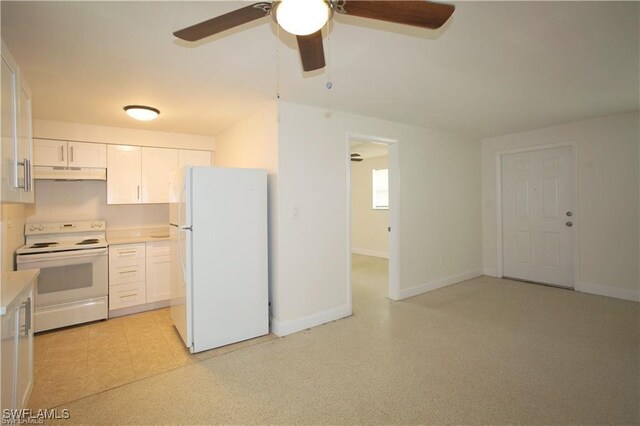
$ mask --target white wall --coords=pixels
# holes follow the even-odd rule
[[[164,132],[103,126],[34,119],[33,124],[33,133],[35,138],[66,140],[115,144],[128,144],[142,146],[204,150],[215,150],[215,138],[211,136]]]
[[[273,310],[279,298],[277,282],[279,266],[278,262],[279,240],[277,217],[278,205],[277,191],[278,151],[278,105],[274,102],[255,114],[240,122],[216,136],[216,165],[222,167],[263,168],[268,171],[268,186],[269,266],[269,298],[271,302],[270,311],[273,315]]]
[[[496,184],[496,152],[509,149],[572,141],[577,142],[578,190],[579,207],[576,218],[579,222],[579,274],[576,290],[640,301],[640,272],[639,268],[640,250],[640,170],[639,166],[640,114],[634,112],[487,139],[482,141],[483,227],[483,258],[484,270],[487,275],[497,275]]]
[[[0,216],[1,214],[1,247],[2,257],[1,272],[5,272],[14,270],[14,254],[15,250],[24,244],[24,226],[26,218],[26,210],[24,204],[16,204],[2,203]]]
[[[278,288],[279,298],[273,312],[275,329],[284,334],[349,315],[348,296],[350,285],[348,278],[349,258],[347,228],[347,176],[348,158],[347,137],[348,133],[399,140],[400,188],[400,276],[401,298],[481,274],[481,222],[480,141],[450,134],[377,119],[355,116],[280,101],[278,134],[279,278],[275,284]]]
[[[351,227],[352,237],[351,244],[353,253],[388,258],[389,240],[389,234],[387,229],[389,225],[389,209],[372,209],[372,170],[388,168],[388,156],[368,158],[360,162],[351,162]]]

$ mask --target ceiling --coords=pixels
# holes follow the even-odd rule
[[[350,143],[351,150],[349,151],[352,153],[356,153],[360,154],[360,158],[366,159],[370,159],[389,155],[388,154],[388,146],[383,143],[375,143],[364,141],[359,141],[355,140]]]
[[[457,2],[453,18],[439,31],[418,29],[339,15],[331,24],[330,39],[324,38],[328,67],[321,71],[302,73],[294,37],[280,30],[281,42],[277,43],[275,23],[266,18],[190,45],[171,36],[173,31],[246,5],[242,2],[151,2],[15,2],[1,1],[2,36],[22,68],[32,88],[35,118],[114,126],[213,135],[262,108],[280,93],[282,100],[412,124],[481,138],[639,109],[640,2]],[[147,123],[133,122],[121,109],[126,104],[148,104],[163,111],[157,120]],[[324,86],[330,78],[334,86],[330,91]]]

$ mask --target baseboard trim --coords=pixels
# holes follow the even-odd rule
[[[113,318],[121,316],[133,314],[163,308],[170,306],[170,300],[165,300],[163,301],[153,302],[145,304],[128,307],[109,311],[109,318]]]
[[[483,269],[483,275],[494,277],[498,277],[497,269],[485,267]]]
[[[344,304],[339,306],[327,309],[305,317],[282,321],[275,318],[271,317],[271,332],[280,337],[314,327],[352,315],[348,305]]]
[[[382,252],[373,250],[356,248],[352,248],[352,253],[355,254],[370,256],[388,259],[389,257],[388,253],[386,252]]]
[[[610,297],[632,301],[640,302],[640,290],[624,289],[616,288],[593,283],[580,282],[579,287],[575,290],[586,293]]]
[[[483,275],[483,271],[479,269],[447,277],[437,280],[400,290],[400,299],[405,299],[411,297],[454,284],[463,281],[479,277]]]

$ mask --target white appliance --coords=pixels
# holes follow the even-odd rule
[[[108,315],[108,251],[105,236],[105,222],[100,220],[94,221],[33,224],[25,224],[26,245],[18,249],[16,260],[18,270],[39,268],[40,272],[34,296],[34,331],[38,332],[101,319],[106,319]]]
[[[171,314],[175,325],[186,346],[194,353],[263,335],[269,333],[268,310],[267,208],[267,176],[265,170],[204,167],[185,167],[173,173],[170,180],[171,292]]]

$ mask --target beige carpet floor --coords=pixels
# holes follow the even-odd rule
[[[386,261],[355,255],[353,279],[354,316],[279,339],[275,339],[159,374],[63,405],[71,411],[68,423],[137,424],[202,424],[219,423],[252,424],[446,424],[638,424],[640,420],[640,311],[637,303],[513,281],[481,277],[396,303],[386,299]]]

